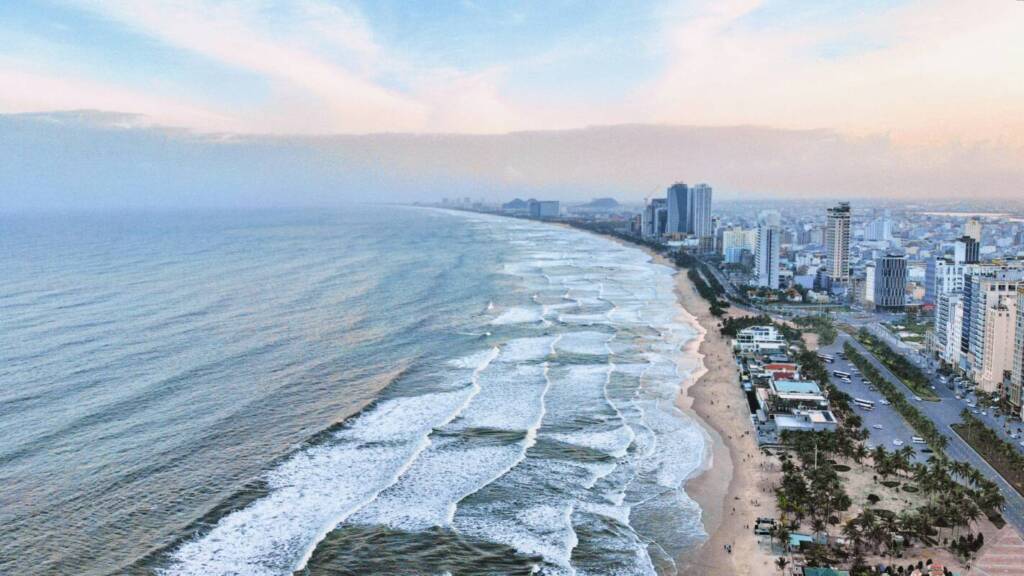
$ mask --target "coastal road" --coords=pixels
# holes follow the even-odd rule
[[[913,393],[862,345],[846,333],[839,332],[836,342],[827,348],[829,355],[842,348],[847,341],[862,355],[900,392],[936,424],[939,430],[949,440],[945,453],[951,459],[968,462],[999,486],[1006,503],[1003,510],[1003,517],[1020,532],[1024,534],[1024,498],[1014,489],[979,455],[958,435],[954,432],[950,425],[961,421],[960,415],[963,405],[952,397],[954,393],[943,386],[936,386],[935,392],[941,397],[939,402],[916,401]],[[891,443],[886,449],[892,449]]]
[[[864,410],[856,406],[852,407],[862,418],[864,427],[870,433],[869,449],[879,445],[889,451],[894,451],[906,446],[911,446],[914,450],[914,461],[924,463],[931,457],[927,445],[915,444],[910,439],[917,434],[892,406],[883,404],[884,397],[880,392],[871,390],[871,386],[861,376],[854,373],[855,367],[847,360],[838,356],[843,350],[841,341],[837,338],[836,343],[821,348],[820,352],[834,357],[836,361],[827,364],[831,382],[841,390],[853,397],[875,402],[874,410]],[[840,371],[852,374],[851,382],[847,383],[834,375],[832,371]],[[893,441],[900,441],[903,445],[896,445]],[[881,429],[874,428],[881,425]]]

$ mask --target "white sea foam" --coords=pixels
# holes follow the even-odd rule
[[[397,480],[429,442],[427,436],[431,429],[448,421],[473,392],[469,387],[461,390],[385,401],[355,420],[351,426],[337,433],[331,442],[301,451],[267,475],[269,495],[222,518],[207,535],[184,544],[172,554],[173,564],[162,573],[181,576],[251,574],[257,576],[288,573],[303,566],[315,544],[330,530]]]
[[[519,324],[541,322],[542,309],[538,307],[529,308],[525,307],[513,307],[506,310],[490,322],[494,325],[502,325]]]
[[[557,350],[574,354],[603,355],[608,354],[608,343],[613,338],[612,334],[602,332],[590,331],[575,331],[565,333],[557,346]]]

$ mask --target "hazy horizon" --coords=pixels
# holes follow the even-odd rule
[[[528,195],[580,200],[607,195],[631,203],[661,192],[674,181],[709,181],[720,198],[952,198],[1015,199],[1024,191],[1024,75],[1011,73],[1010,63],[1024,59],[1024,3],[1000,0],[864,2],[837,0],[811,6],[783,0],[657,0],[629,5],[529,2],[514,5],[466,0],[428,8],[399,2],[350,0],[150,2],[143,6],[120,0],[53,0],[30,4],[6,3],[0,11],[0,210],[111,207],[317,205],[366,200],[415,201],[466,195],[494,200]]]

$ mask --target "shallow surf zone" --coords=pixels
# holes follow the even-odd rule
[[[675,558],[704,540],[699,510],[682,489],[686,479],[700,469],[707,443],[702,429],[673,406],[681,382],[680,353],[696,331],[679,322],[670,269],[652,263],[645,253],[581,232],[543,224],[470,214],[465,222],[508,246],[494,272],[498,277],[492,306],[477,314],[478,348],[431,361],[431,382],[395,382],[381,399],[323,441],[303,449],[267,473],[268,495],[219,519],[213,527],[173,549],[161,574],[288,574],[295,571],[323,574],[652,574],[673,572]]]

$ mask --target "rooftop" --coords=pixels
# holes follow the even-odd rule
[[[774,383],[775,390],[781,394],[795,394],[820,395],[821,391],[817,383],[807,380],[776,380]]]

